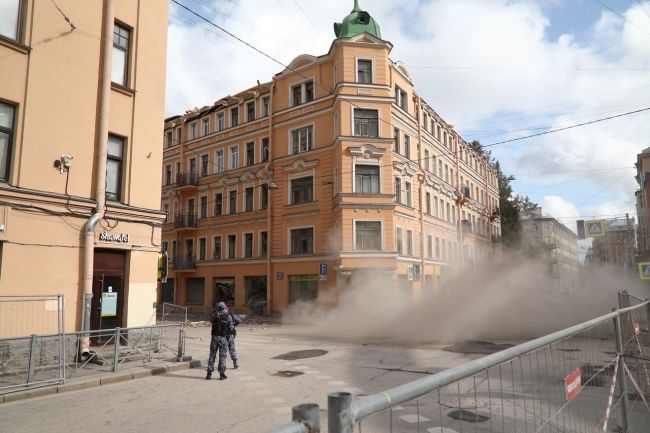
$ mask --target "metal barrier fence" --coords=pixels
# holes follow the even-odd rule
[[[187,323],[188,319],[187,313],[188,311],[186,307],[181,306],[169,303],[163,302],[161,306],[158,307],[157,312],[157,323]]]
[[[123,364],[138,362],[144,364],[156,360],[182,359],[184,355],[184,324],[169,324],[142,327],[124,328],[81,332],[0,339],[0,393],[18,391],[33,387],[64,383],[65,380],[73,376],[94,374],[108,372],[116,372]],[[79,357],[79,348],[83,338],[91,338],[91,354],[83,359]]]
[[[372,395],[353,400],[349,393],[333,393],[328,396],[328,433],[378,432],[459,433],[467,432],[578,433],[604,432],[609,433],[640,433],[650,431],[650,382],[648,353],[650,349],[650,303],[623,292],[619,296],[620,308],[606,315],[412,382]],[[318,433],[320,429],[319,405],[307,404],[293,407],[292,422],[274,429],[269,433]],[[409,425],[397,424],[396,419],[404,408],[411,409]]]
[[[0,338],[23,337],[35,334],[58,334],[64,331],[64,312],[63,295],[4,296],[0,297]]]

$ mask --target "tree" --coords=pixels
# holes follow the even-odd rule
[[[505,175],[502,170],[499,162],[492,156],[492,152],[483,148],[478,140],[474,140],[468,144],[473,150],[481,155],[496,171],[499,188],[499,200],[502,242],[507,247],[518,247],[520,243],[521,225],[521,214],[529,212],[538,206],[536,203],[530,201],[529,197],[519,195],[514,192],[510,183],[515,179],[513,175]]]

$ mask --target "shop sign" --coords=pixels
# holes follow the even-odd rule
[[[102,241],[107,242],[124,243],[128,243],[129,241],[129,234],[125,233],[115,234],[105,232],[101,232],[99,236],[99,240]]]
[[[101,317],[115,317],[117,314],[117,300],[118,292],[103,292],[102,294],[101,313]]]

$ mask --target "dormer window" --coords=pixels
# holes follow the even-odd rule
[[[309,80],[291,87],[291,93],[292,105],[295,106],[303,104],[314,100],[314,84],[313,80]]]

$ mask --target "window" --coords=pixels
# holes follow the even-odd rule
[[[291,131],[291,138],[292,152],[293,154],[305,152],[313,149],[313,126],[308,126]]]
[[[437,236],[435,239],[435,256],[438,260],[440,257],[440,240]]]
[[[229,192],[229,213],[232,214],[236,214],[237,210],[237,190],[233,190]]]
[[[231,170],[239,168],[239,160],[238,147],[236,144],[235,146],[231,146],[230,151],[230,168]]]
[[[402,228],[398,227],[396,229],[396,247],[398,254],[402,255],[403,249],[402,232]]]
[[[224,151],[219,149],[216,153],[216,172],[219,173],[223,172],[225,168],[224,165]]]
[[[294,204],[313,202],[313,176],[308,176],[299,178],[291,179],[291,203]]]
[[[236,256],[236,235],[234,234],[229,234],[227,240],[228,238],[228,259],[234,259]]]
[[[399,106],[401,108],[406,111],[408,110],[408,99],[407,92],[403,90],[398,86],[395,86],[395,104]]]
[[[206,260],[206,254],[207,242],[206,238],[200,238],[199,241],[199,255],[198,260],[202,261]]]
[[[407,239],[407,255],[412,256],[413,254],[413,234],[412,230],[408,230],[406,231]]]
[[[292,105],[294,106],[313,101],[314,99],[314,81],[310,80],[291,87],[291,95]]]
[[[205,294],[204,285],[205,281],[204,278],[187,278],[186,304],[191,305],[204,305]]]
[[[20,35],[21,27],[20,29],[22,11],[21,8],[22,0],[6,0],[1,2],[0,3],[0,35],[17,41],[20,39]]]
[[[221,249],[222,251],[222,240],[221,236],[215,236],[213,240],[214,244],[213,245],[213,259],[218,260],[222,259]]]
[[[237,107],[235,107],[230,110],[231,118],[231,127],[235,127],[239,125],[239,108]]]
[[[372,83],[372,60],[358,59],[357,62],[357,83],[370,84]]]
[[[441,239],[441,256],[442,260],[446,260],[446,241],[445,239]]]
[[[197,172],[196,167],[196,158],[191,158],[189,161],[189,171],[193,177],[196,173]]]
[[[395,180],[395,200],[397,203],[401,203],[402,199],[401,188],[401,179],[398,177],[396,177]]]
[[[397,153],[400,153],[400,131],[398,128],[394,128],[394,140],[393,151]]]
[[[203,125],[203,135],[205,136],[209,135],[209,117],[206,117],[202,119]]]
[[[182,138],[182,128],[177,128],[176,131],[176,136],[177,136],[176,140],[176,144],[181,144]]]
[[[255,120],[255,103],[256,102],[252,101],[246,104],[246,108],[247,122],[250,122]]]
[[[223,214],[223,194],[221,193],[216,193],[215,196],[215,201],[214,214],[215,216],[219,216]]]
[[[314,228],[304,228],[300,229],[290,229],[290,243],[291,248],[290,253],[291,255],[304,254],[313,254],[313,248]]]
[[[429,171],[429,161],[430,157],[429,150],[425,149],[424,152],[424,159],[423,164],[426,171]]]
[[[222,112],[217,114],[217,131],[222,131],[225,127],[225,120],[224,113]]]
[[[268,234],[265,230],[264,232],[260,232],[260,257],[265,257],[267,256],[268,242]]]
[[[267,162],[269,159],[269,137],[264,137],[266,138],[262,138],[261,145],[261,162]]]
[[[201,156],[201,176],[206,176],[208,175],[209,165],[209,159],[207,154]]]
[[[381,250],[382,245],[381,222],[379,221],[356,221],[355,226],[355,250]]]
[[[267,96],[262,98],[262,105],[261,116],[263,117],[267,117],[269,114],[269,97]]]
[[[169,222],[170,221],[169,214],[170,209],[169,204],[164,204],[163,207],[163,211],[165,215],[165,222]]]
[[[252,212],[253,210],[253,194],[254,190],[253,187],[249,187],[245,189],[245,211],[248,212]]]
[[[204,218],[203,219],[207,218],[207,214],[208,214],[207,210],[208,204],[207,196],[201,196],[200,199],[200,218]]]
[[[251,233],[245,233],[244,236],[244,257],[247,258],[252,258],[253,254],[253,234]]]
[[[412,205],[412,186],[410,182],[405,182],[406,206],[411,207]]]
[[[433,256],[433,242],[432,237],[433,236],[429,235],[427,237],[427,256],[430,260]]]
[[[250,143],[246,143],[246,166],[250,166],[255,164],[255,147],[254,142],[248,142]]]
[[[122,171],[122,159],[124,143],[124,139],[113,135],[109,135],[108,140],[108,152],[106,172],[106,199],[119,201],[121,197]],[[2,179],[6,179],[8,169],[6,164],[0,164],[5,167],[5,173]],[[2,140],[2,130],[0,130],[0,144]],[[3,151],[3,157],[6,152]]]
[[[114,26],[113,39],[112,65],[111,76],[112,82],[125,87],[128,85],[128,74],[130,35],[130,30],[116,23]]]
[[[426,131],[428,128],[428,116],[426,112],[423,112],[423,129]]]
[[[430,192],[426,192],[426,213],[430,215],[431,215],[431,194]]]
[[[450,203],[446,203],[447,221],[451,222],[452,219],[451,218]]]
[[[166,165],[165,168],[165,185],[171,185],[172,181],[172,169],[171,165]]]
[[[172,147],[173,143],[173,135],[171,130],[165,132],[165,148],[169,148]]]
[[[354,109],[354,136],[373,137],[378,137],[378,111],[370,109]]]
[[[367,165],[357,164],[355,167],[355,192],[362,194],[379,194],[379,185],[380,167],[376,165]]]
[[[189,140],[192,140],[196,138],[197,136],[197,122],[192,122],[190,125],[190,135]]]
[[[439,217],[439,213],[438,198],[436,197],[434,197],[434,215],[437,217]]]
[[[454,225],[456,221],[456,207],[457,206],[453,205],[451,207],[451,221]]]
[[[404,156],[409,159],[410,159],[410,136],[409,136],[405,134],[404,139]]]
[[[261,209],[266,209],[268,205],[268,184],[265,183],[261,185]]]

